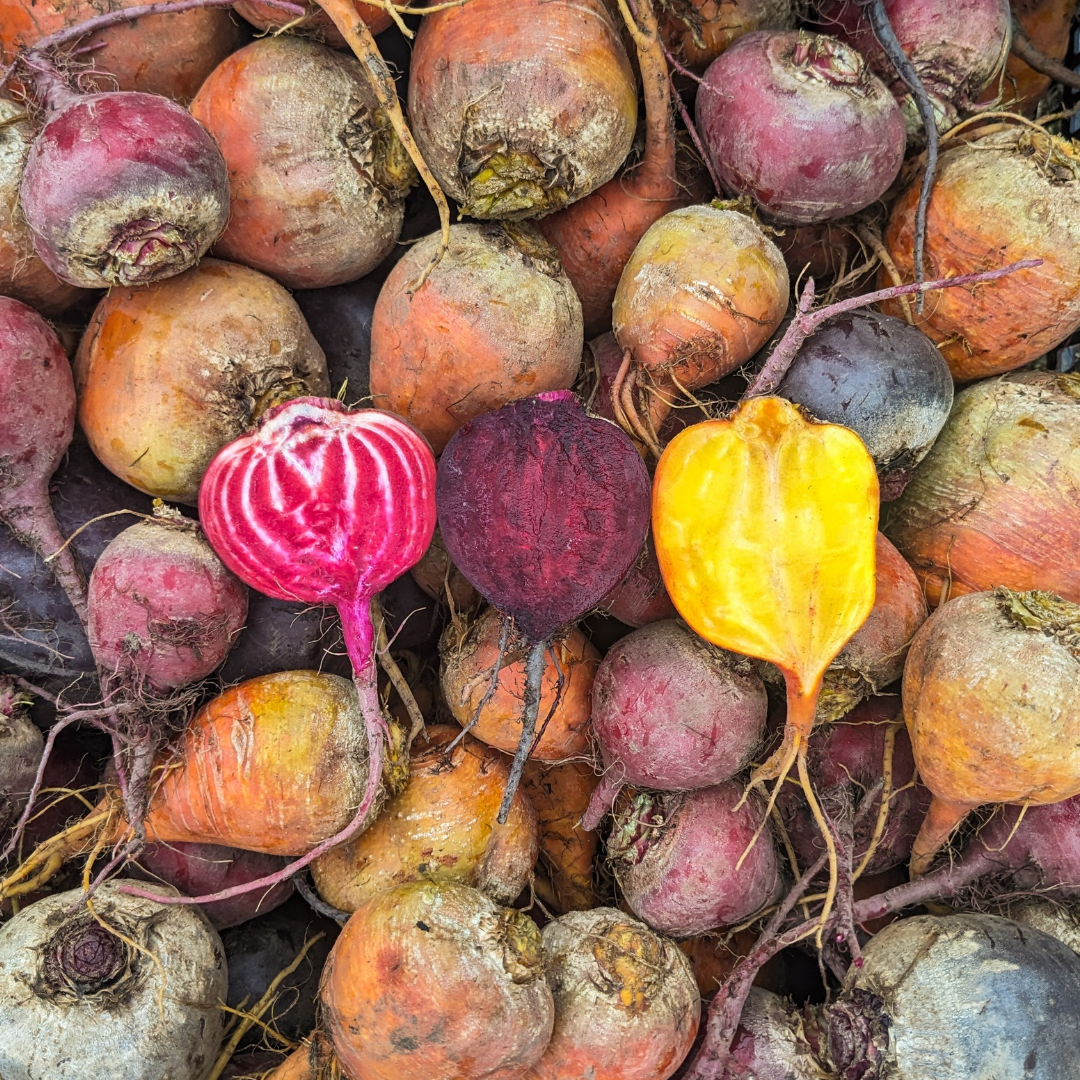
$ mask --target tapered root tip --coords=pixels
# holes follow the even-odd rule
[[[946,844],[954,831],[971,810],[970,806],[951,802],[934,796],[912,848],[909,870],[912,877],[921,876],[929,871],[936,855]]]

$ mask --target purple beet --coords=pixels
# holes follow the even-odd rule
[[[69,701],[78,697],[69,684],[80,675],[94,673],[95,667],[84,627],[51,569],[56,563],[45,564],[41,558],[0,529],[0,662],[36,680],[62,679]],[[110,516],[86,525],[94,519],[124,509],[149,514],[151,500],[111,474],[97,461],[81,434],[75,434],[67,459],[57,472],[51,486],[52,502],[60,532],[69,537],[82,527],[69,546],[81,576],[88,575],[107,544],[135,520],[131,515]],[[296,664],[273,669],[291,669],[308,665]]]
[[[4,405],[0,418],[0,519],[18,540],[44,557],[60,552],[51,565],[83,626],[86,622],[86,585],[73,553],[66,548],[49,499],[48,484],[73,438],[75,414],[75,392],[70,364],[56,334],[32,308],[6,297],[0,297],[0,397]]]
[[[896,178],[903,160],[906,143],[904,119],[891,93],[854,49],[832,38],[795,31],[758,31],[742,36],[709,66],[697,96],[696,115],[698,128],[720,179],[737,193],[752,196],[774,220],[795,224],[818,222],[855,213],[880,198]]]
[[[831,803],[839,797],[857,806],[863,794],[883,778],[887,741],[893,739],[889,808],[884,829],[864,873],[875,874],[906,862],[930,801],[930,792],[921,784],[913,784],[915,769],[910,740],[901,720],[899,698],[875,697],[862,702],[840,721],[818,727],[809,740],[807,763],[815,792]],[[778,794],[777,805],[801,868],[812,865],[825,850],[823,838],[800,788],[786,783]],[[879,794],[855,829],[853,861],[857,867],[867,852],[877,824],[881,798]]]
[[[230,887],[259,879],[275,872],[289,861],[284,858],[208,844],[178,843],[147,844],[138,857],[138,862],[127,867],[127,876],[163,881],[187,896],[209,895]],[[291,879],[267,889],[257,890],[233,898],[199,905],[214,927],[219,930],[238,925],[275,909],[291,896],[294,888]]]
[[[864,310],[845,313],[827,322],[806,340],[777,390],[778,395],[806,408],[816,419],[851,428],[862,438],[877,465],[883,499],[898,498],[914,467],[925,457],[948,418],[953,402],[953,381],[949,368],[937,347],[919,330],[900,319]]]
[[[676,617],[677,611],[666,590],[661,574],[652,538],[650,533],[637,559],[621,582],[607,594],[602,602],[602,609],[616,619],[629,626],[638,628],[657,621]]]
[[[523,730],[499,818],[503,823],[534,738],[545,657],[551,635],[587,613],[623,578],[640,552],[649,525],[651,486],[648,473],[630,438],[614,424],[588,415],[571,392],[552,390],[471,419],[452,436],[439,460],[436,489],[439,526],[451,560],[483,597],[512,619],[532,646],[527,662]]]
[[[731,1054],[721,1080],[818,1080],[827,1075],[810,1042],[804,1037],[801,1010],[771,991],[754,986],[750,988],[731,1047]]]
[[[743,921],[775,899],[781,884],[773,837],[767,826],[750,846],[763,821],[765,806],[755,792],[737,809],[744,787],[738,780],[688,793],[637,793],[616,815],[608,846],[608,861],[632,911],[660,932],[679,937],[696,935]]]
[[[34,250],[51,271],[68,283],[89,288],[144,284],[170,277],[193,266],[225,228],[229,212],[229,185],[226,164],[214,139],[185,109],[166,98],[146,93],[116,92],[83,95],[72,92],[54,72],[39,72],[36,89],[47,118],[28,155],[20,190],[21,209],[34,235]]]
[[[592,693],[592,721],[606,770],[581,825],[586,830],[595,829],[624,784],[666,791],[691,790],[713,786],[731,778],[748,763],[764,732],[768,704],[764,685],[751,662],[706,643],[677,620],[667,620],[646,626],[621,639],[609,651],[597,670]]]

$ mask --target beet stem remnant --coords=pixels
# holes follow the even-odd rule
[[[926,161],[915,220],[914,259],[916,283],[921,284],[924,280],[924,260],[928,206],[934,182],[938,157],[938,130],[933,108],[925,88],[897,38],[885,9],[884,0],[869,0],[868,15],[876,39],[911,92],[926,133]],[[923,311],[923,293],[916,299],[916,312],[921,315]]]
[[[1023,269],[1035,268],[1043,264],[1041,259],[1025,259],[995,270],[892,287],[837,302],[813,312],[809,310],[815,295],[814,278],[809,278],[800,299],[797,313],[778,344],[744,395],[743,399],[772,394],[782,381],[803,343],[825,321],[845,312],[862,308],[875,303],[908,295],[952,287],[973,285],[994,280]]]

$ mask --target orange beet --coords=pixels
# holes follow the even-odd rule
[[[968,288],[946,288],[927,297],[923,316],[915,315],[915,325],[937,343],[958,383],[1014,370],[1048,352],[1080,326],[1080,145],[1020,126],[950,148],[941,155],[927,215],[926,277],[939,278],[993,269],[1027,258],[1043,259],[1042,265]],[[895,204],[886,230],[885,243],[904,281],[913,281],[914,218],[922,176],[916,176]],[[903,318],[902,304],[895,300],[880,305],[886,313]],[[893,284],[883,269],[878,278],[879,288]]]
[[[191,112],[215,137],[228,166],[231,200],[228,226],[215,243],[215,253],[268,274],[290,288],[314,289],[350,282],[370,272],[390,253],[402,227],[405,197],[415,175],[357,60],[316,43],[291,36],[265,37],[234,53],[215,69],[191,104]],[[318,95],[307,92],[312,85],[320,88]]]
[[[523,791],[517,792],[505,826],[495,820],[509,776],[509,763],[501,753],[468,736],[450,752],[447,747],[460,730],[450,725],[427,728],[427,739],[414,742],[408,783],[403,791],[389,800],[377,820],[363,833],[323,854],[312,865],[312,874],[320,895],[333,906],[350,913],[383,889],[415,880],[452,881],[472,886],[496,900],[507,903],[515,899],[527,883],[538,853],[537,813]]]
[[[957,598],[938,609],[914,638],[904,673],[903,708],[919,778],[932,792],[931,806],[912,849],[911,872],[924,874],[940,847],[972,808],[991,803],[1034,805],[1060,802],[1080,793],[1080,675],[1080,607],[1044,591],[1018,593],[1002,589]]]
[[[294,22],[294,16],[270,5],[254,0],[240,0],[232,6],[245,20],[261,30],[272,30]],[[334,48],[345,48],[346,42],[330,18],[314,3],[309,9],[309,13],[301,23],[290,28],[291,33],[310,34]],[[373,36],[392,26],[392,17],[384,9],[355,0],[354,6],[358,16],[366,24]]]
[[[553,250],[530,225],[517,225],[511,232],[496,224],[458,224],[451,227],[451,246],[420,288],[410,292],[438,248],[437,234],[416,243],[391,271],[376,302],[371,331],[370,388],[374,405],[402,415],[419,428],[438,455],[456,430],[470,418],[543,391],[570,388],[578,372],[583,346],[581,305]]]
[[[321,999],[325,1026],[346,1077],[362,1080],[516,1080],[540,1057],[551,1035],[554,1018],[553,998],[544,977],[544,960],[539,931],[529,917],[513,909],[501,909],[478,891],[459,884],[423,882],[400,886],[381,892],[355,911],[335,944],[322,976]]]
[[[592,908],[599,902],[594,882],[594,863],[598,848],[597,832],[583,830],[579,824],[599,779],[590,764],[583,762],[551,764],[529,759],[523,772],[522,786],[536,810],[540,832],[540,865],[546,870],[558,909],[562,912]]]
[[[148,838],[160,842],[204,842],[277,855],[302,855],[344,828],[352,819],[366,786],[368,754],[364,725],[353,683],[337,676],[299,670],[260,677],[231,688],[204,706],[192,719],[175,753],[154,785],[146,825]]]
[[[588,721],[591,713],[591,689],[601,654],[578,629],[573,629],[563,637],[553,641],[552,649],[563,672],[564,688],[556,705],[559,673],[550,651],[546,657],[537,727],[542,732],[531,756],[540,761],[555,762],[591,753]],[[503,615],[490,607],[473,622],[464,636],[450,626],[441,643],[441,679],[444,696],[453,716],[463,726],[470,724],[491,683],[492,669],[496,663]],[[509,754],[516,751],[521,733],[527,642],[512,632],[494,692],[469,730],[475,737]]]
[[[214,259],[203,259],[197,267],[148,287],[113,289],[99,304],[80,345],[74,367],[79,406],[78,420],[97,458],[117,476],[145,492],[172,501],[195,504],[202,475],[219,449],[248,430],[263,409],[299,395],[325,396],[330,393],[325,358],[290,294],[270,278],[248,268]]]
[[[758,30],[787,29],[793,25],[793,5],[791,0],[676,0],[665,7],[668,12],[661,27],[664,38],[669,48],[687,67],[699,74],[718,56],[743,35]]]
[[[409,571],[414,580],[427,595],[440,602],[445,602],[448,590],[456,611],[465,611],[478,604],[479,594],[454,565],[446,549],[440,530],[436,527],[432,541],[424,555]]]
[[[186,105],[213,68],[247,38],[243,29],[227,8],[196,8],[181,13],[150,16],[108,27],[78,42],[83,47],[101,46],[88,55],[96,71],[104,74],[92,80],[96,89],[134,91],[162,94]],[[42,38],[101,14],[144,5],[144,0],[21,0],[0,0],[0,68],[11,62],[18,50],[32,46]]]

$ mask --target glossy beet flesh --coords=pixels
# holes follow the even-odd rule
[[[884,500],[898,497],[915,467],[926,455],[947,420],[953,401],[953,382],[948,366],[929,338],[902,320],[864,309],[835,317],[812,335],[801,348],[776,393],[805,408],[818,420],[850,427],[862,438],[877,465]]]
[[[35,251],[52,272],[71,284],[92,288],[148,283],[177,274],[197,263],[224,228],[229,215],[229,187],[225,162],[214,140],[185,109],[161,96],[137,93],[112,93],[78,96],[61,87],[52,94],[56,104],[28,155],[20,192],[22,210],[34,236]]]
[[[436,492],[440,529],[453,562],[486,599],[513,618],[530,641],[539,642],[587,612],[624,577],[641,549],[649,523],[650,483],[646,468],[629,438],[614,424],[588,416],[570,391],[554,391],[516,402],[467,422],[451,439],[439,461]]]
[[[854,213],[880,198],[898,174],[907,144],[903,116],[890,92],[853,49],[832,38],[799,32],[757,31],[741,38],[709,67],[697,96],[697,124],[720,179],[737,193],[751,196],[773,219],[795,224],[823,221]]]

